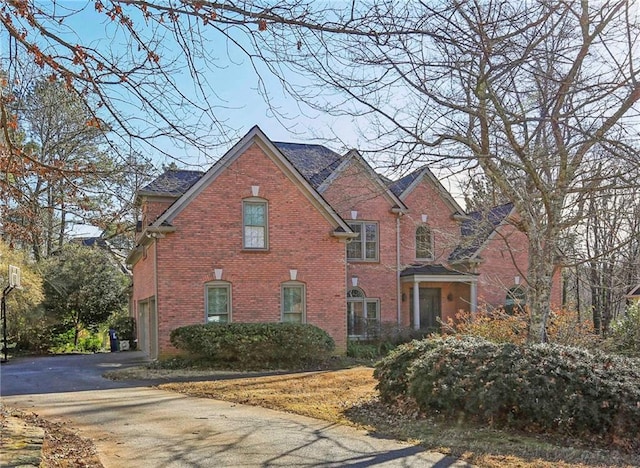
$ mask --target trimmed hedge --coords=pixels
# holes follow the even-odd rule
[[[246,369],[284,368],[288,369],[299,368],[320,363],[330,357],[335,347],[334,340],[323,330],[310,324],[282,323],[211,323],[186,326],[171,331],[170,339],[173,346],[198,358],[202,358],[216,366]]]
[[[451,418],[459,418],[531,431],[560,432],[573,435],[592,435],[640,447],[640,361],[574,348],[555,345],[533,345],[521,347],[511,344],[495,344],[479,338],[451,338],[415,342],[402,346],[378,364],[374,374],[379,381],[378,388],[383,400],[389,402],[411,398],[424,413],[438,413]]]

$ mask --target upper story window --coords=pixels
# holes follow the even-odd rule
[[[416,254],[416,259],[421,260],[433,260],[433,238],[431,230],[429,226],[425,225],[421,225],[416,228],[415,238]]]
[[[305,323],[306,319],[306,310],[305,287],[303,283],[293,282],[287,282],[282,284],[281,294],[282,312],[282,321],[286,322]]]
[[[212,322],[225,323],[231,321],[231,290],[230,283],[220,281],[206,284],[206,291],[205,300],[206,320],[208,323]]]
[[[252,198],[243,201],[243,249],[268,250],[268,204],[266,200],[256,198]]]
[[[360,235],[352,240],[347,246],[347,259],[358,261],[378,261],[378,224],[374,222],[358,221],[353,221],[348,224],[354,232]]]

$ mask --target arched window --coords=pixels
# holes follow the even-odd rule
[[[421,225],[416,228],[415,238],[416,254],[416,260],[433,260],[433,238],[431,230],[429,226],[425,225]]]
[[[512,315],[515,313],[519,313],[523,312],[526,304],[526,291],[521,285],[517,285],[510,288],[507,292],[505,303],[505,313]]]
[[[347,292],[348,337],[352,339],[370,339],[374,338],[378,335],[380,326],[379,316],[379,299],[375,298],[367,298],[365,293],[361,288],[354,287]]]

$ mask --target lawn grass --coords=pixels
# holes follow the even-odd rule
[[[640,455],[626,454],[613,450],[592,447],[574,440],[562,440],[474,426],[460,421],[442,421],[435,418],[426,418],[389,409],[378,401],[372,369],[368,367],[358,367],[350,369],[199,382],[161,384],[159,388],[178,392],[198,397],[210,398],[286,411],[342,424],[347,424],[363,428],[370,431],[417,443],[430,450],[434,450],[460,458],[480,467],[583,467],[640,466]]]

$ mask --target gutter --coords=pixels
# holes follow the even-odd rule
[[[176,231],[175,226],[169,226],[165,225],[156,227],[150,226],[144,229],[140,235],[140,241],[129,254],[125,259],[125,263],[132,266],[135,265],[142,256],[144,247],[150,245],[155,239],[164,238],[167,233],[172,233]]]

